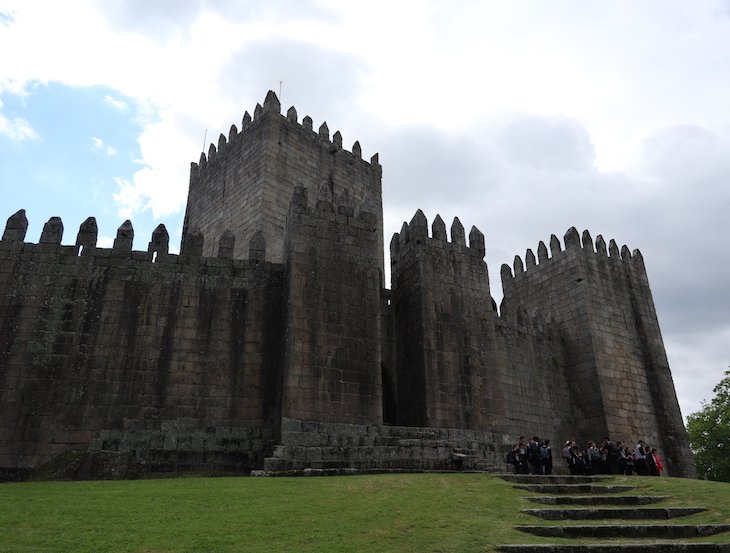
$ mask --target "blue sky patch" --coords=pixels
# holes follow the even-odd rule
[[[0,113],[12,125],[24,125],[26,137],[19,131],[10,134],[0,134],[0,176],[4,209],[0,217],[6,218],[19,209],[26,208],[29,222],[27,241],[37,242],[44,223],[53,215],[63,218],[65,229],[63,244],[74,243],[78,227],[87,216],[96,216],[101,236],[113,236],[121,221],[112,197],[118,188],[115,177],[130,181],[140,166],[138,161],[140,154],[137,138],[142,130],[140,108],[134,101],[104,87],[71,87],[56,83],[35,83],[28,87],[25,96],[2,94]],[[134,249],[143,249],[137,242]]]

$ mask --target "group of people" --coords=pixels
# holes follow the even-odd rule
[[[561,455],[568,467],[570,474],[577,475],[608,474],[623,475],[661,476],[664,469],[662,461],[656,449],[639,440],[633,448],[626,445],[619,441],[614,443],[607,436],[600,445],[590,440],[585,448],[579,447],[575,441],[569,440],[565,442]],[[552,450],[549,440],[541,440],[535,435],[527,443],[522,436],[508,454],[506,461],[515,466],[515,472],[525,474],[548,475],[552,474],[553,462]]]
[[[550,440],[540,440],[536,435],[525,444],[525,438],[521,436],[518,443],[514,444],[507,456],[506,462],[514,465],[516,473],[525,474],[537,474],[548,475],[552,474],[553,458],[550,444]]]

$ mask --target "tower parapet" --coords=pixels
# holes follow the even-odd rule
[[[226,229],[235,237],[234,258],[248,258],[248,247],[255,231],[262,232],[267,244],[266,261],[282,262],[284,258],[284,238],[290,199],[297,182],[315,191],[324,182],[341,194],[349,195],[355,204],[370,202],[378,219],[379,242],[382,250],[382,211],[381,168],[376,154],[369,162],[363,160],[359,142],[354,142],[351,153],[343,148],[343,139],[339,130],[330,138],[328,124],[323,122],[316,133],[313,129],[311,118],[307,115],[299,125],[294,106],[282,116],[280,103],[274,92],[269,91],[262,106],[258,104],[252,119],[246,112],[239,132],[233,125],[227,138],[221,133],[217,146],[211,143],[207,157],[203,152],[199,162],[191,164],[189,195],[183,230],[183,242],[186,234],[196,228],[206,236],[221,237]],[[204,245],[204,255],[214,255],[219,246],[213,239]],[[335,202],[345,203],[338,197]]]

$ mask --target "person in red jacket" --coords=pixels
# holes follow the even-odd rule
[[[656,475],[661,476],[663,469],[663,465],[660,457],[658,453],[656,448],[652,448],[651,450],[651,454],[654,460],[656,468],[658,474]]]

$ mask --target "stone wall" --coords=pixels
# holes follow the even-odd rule
[[[189,256],[168,255],[159,230],[148,251],[132,251],[133,231],[128,221],[121,227],[113,249],[96,248],[89,236],[93,221],[83,223],[77,246],[61,246],[62,223],[56,221],[56,235],[37,244],[23,243],[24,233],[7,233],[0,242],[0,467],[35,467],[70,449],[85,449],[101,430],[139,429],[158,432],[163,424],[194,420],[200,428],[226,427],[275,428],[277,424],[277,391],[282,348],[281,322],[284,267],[257,261],[194,257],[195,246],[188,247]]]
[[[377,215],[362,209],[356,213],[351,207],[333,204],[333,190],[324,182],[310,208],[307,188],[297,188],[292,200],[287,233],[287,323],[286,366],[284,372],[282,414],[286,417],[333,422],[350,422],[362,424],[382,424],[382,402],[380,332],[381,302],[379,233]]]
[[[402,470],[506,470],[505,457],[511,446],[511,437],[490,431],[449,428],[434,428],[395,426],[380,426],[334,423],[284,418],[282,422],[281,442],[275,449],[273,455],[265,460],[264,468],[268,471],[300,471],[307,468],[322,469],[354,469],[359,471]]]
[[[341,135],[337,131],[331,138],[325,122],[314,132],[311,119],[308,115],[299,123],[296,111],[292,106],[283,117],[279,101],[273,92],[269,92],[263,106],[257,105],[253,119],[246,112],[240,131],[232,125],[228,138],[221,134],[217,148],[212,143],[207,156],[203,153],[198,164],[191,164],[190,185],[183,234],[198,228],[206,237],[215,237],[205,246],[204,255],[212,256],[217,250],[216,239],[229,230],[237,239],[233,258],[248,258],[248,242],[259,229],[267,244],[266,260],[280,263],[284,262],[284,240],[290,199],[297,183],[316,192],[324,181],[335,191],[334,203],[358,209],[364,203],[367,211],[376,215],[382,268],[383,245],[381,170],[376,153],[369,163],[363,160],[359,143],[355,141],[350,152],[343,149]]]
[[[556,443],[575,433],[576,426],[573,404],[568,391],[567,358],[557,329],[543,321],[526,317],[499,317],[490,294],[483,235],[472,227],[467,248],[463,225],[455,218],[451,228],[451,241],[447,240],[445,224],[438,215],[434,220],[430,237],[426,217],[419,211],[391,242],[391,261],[393,269],[393,301],[395,317],[397,384],[398,393],[397,424],[486,430],[514,436],[537,434]]]
[[[100,471],[143,470],[285,468],[348,463],[367,468],[454,468],[467,457],[501,461],[502,448],[521,435],[538,435],[558,445],[565,439],[645,440],[660,448],[671,475],[692,476],[694,471],[641,254],[570,230],[565,237],[565,250],[555,235],[547,245],[501,269],[504,299],[499,315],[491,297],[482,234],[474,227],[468,237],[456,218],[448,238],[444,222],[437,216],[430,231],[421,211],[391,240],[392,292],[384,288],[381,177],[377,156],[365,163],[357,141],[347,153],[338,132],[330,138],[326,123],[316,133],[308,116],[300,124],[293,107],[282,117],[278,100],[272,92],[238,130],[235,126],[192,167],[181,255],[169,255],[169,237],[163,225],[156,229],[146,251],[133,251],[134,230],[129,220],[120,227],[112,249],[96,248],[97,224],[91,217],[81,225],[74,246],[62,246],[63,224],[56,216],[45,225],[38,245],[24,242],[28,223],[22,210],[9,219],[0,244],[0,480],[72,452],[85,452]]]

